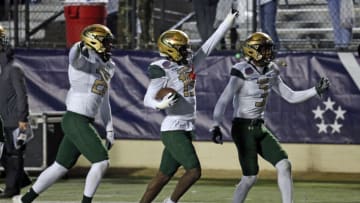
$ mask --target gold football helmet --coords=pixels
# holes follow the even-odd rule
[[[179,30],[174,29],[163,32],[158,39],[157,43],[160,54],[169,57],[176,62],[186,61],[189,53],[191,52],[189,49],[189,39],[188,35],[184,32],[180,30]]]
[[[5,30],[3,26],[0,25],[0,50],[2,50],[6,49],[7,46],[9,46],[9,42],[6,36]]]
[[[0,24],[0,37],[6,36],[5,35],[5,30]]]
[[[250,60],[251,60],[257,65],[261,66],[265,66],[271,62],[275,57],[274,43],[270,36],[262,32],[256,32],[252,34],[246,39],[244,44],[242,48],[243,48],[243,52],[245,56],[246,57]]]
[[[112,44],[113,39],[114,39],[113,35],[110,30],[110,29],[103,25],[99,24],[93,24],[84,28],[81,34],[81,41],[85,43],[85,46],[89,47],[96,51],[97,53],[102,54],[108,52],[110,52]]]

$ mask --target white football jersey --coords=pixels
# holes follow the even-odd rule
[[[85,57],[80,54],[79,44],[77,43],[71,48],[69,56],[69,66],[68,75],[70,84],[70,88],[67,94],[66,101],[67,110],[83,115],[93,118],[95,117],[104,98],[104,95],[108,94],[108,90],[110,82],[110,80],[114,74],[115,68],[115,64],[111,59],[105,63],[101,59],[97,54],[90,50],[89,51],[89,56]]]
[[[288,87],[281,79],[278,67],[275,63],[271,63],[266,67],[257,67],[249,62],[244,60],[234,65],[231,71],[231,76],[228,83],[217,102],[213,113],[214,125],[220,125],[227,105],[232,99],[233,105],[233,117],[238,118],[255,119],[264,117],[264,111],[268,96],[272,90],[275,92],[287,101],[291,103],[298,103],[306,100],[318,94],[317,93],[314,87],[305,90],[295,91]]]
[[[236,14],[229,13],[228,15],[219,27],[203,45],[196,52],[192,58],[188,60],[190,65],[180,65],[172,61],[165,59],[158,60],[150,64],[149,71],[151,80],[144,98],[144,105],[155,109],[157,102],[155,98],[156,93],[163,87],[169,87],[175,89],[179,95],[178,101],[172,106],[165,110],[167,114],[161,125],[161,131],[167,131],[180,130],[191,131],[195,129],[196,98],[195,91],[195,76],[194,69],[202,64],[205,59],[215,48],[218,43],[233,23]]]
[[[233,66],[232,74],[237,74],[234,72],[239,71],[243,77],[244,81],[242,88],[235,94],[233,98],[234,116],[244,118],[262,118],[268,96],[272,88],[273,84],[278,82],[279,71],[275,68],[275,64],[271,63],[268,67],[265,67],[262,73],[254,66],[245,61],[244,62],[238,63]]]
[[[160,68],[165,72],[165,76],[162,77],[164,87],[173,88],[178,93],[179,97],[177,103],[169,108],[165,109],[167,116],[164,120],[161,127],[161,131],[172,130],[194,130],[194,124],[196,108],[195,85],[195,74],[192,68],[187,66],[177,64],[168,60],[160,60],[152,63],[150,66],[156,66]]]

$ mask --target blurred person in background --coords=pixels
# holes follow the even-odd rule
[[[277,8],[278,0],[260,0],[259,3],[259,11],[260,23],[262,32],[263,32],[267,34],[271,37],[274,43],[274,47],[275,49],[279,49],[280,47],[280,43],[278,35],[276,28],[276,24]]]
[[[4,133],[3,126],[3,121],[0,115],[0,161],[1,159],[3,154],[4,146],[5,138],[4,140],[4,135],[3,131]],[[4,192],[2,188],[0,188],[0,193],[3,193]],[[1,175],[2,177],[2,174]]]
[[[354,5],[352,0],[328,0],[328,6],[329,14],[331,18],[332,22],[334,38],[335,48],[338,50],[346,50],[350,43],[351,43],[352,37],[352,31],[354,24]]]
[[[114,40],[116,40],[117,39],[118,19],[119,4],[119,0],[108,0],[108,2],[106,6],[107,12],[106,25],[110,30],[114,36]],[[115,44],[115,41],[114,42]]]
[[[31,203],[42,193],[68,172],[75,164],[81,154],[92,164],[86,178],[82,200],[82,203],[91,203],[99,184],[109,165],[108,151],[114,142],[114,134],[109,97],[110,80],[114,74],[115,68],[115,64],[111,58],[111,51],[113,38],[113,34],[106,26],[99,24],[93,24],[84,28],[81,34],[81,40],[73,45],[69,53],[69,66],[68,71],[70,86],[66,99],[66,112],[62,119],[61,125],[64,135],[57,152],[56,158],[54,163],[42,172],[27,193],[22,196],[15,196],[14,202]],[[106,145],[102,143],[100,136],[94,126],[94,119],[98,112],[106,130]]]
[[[153,35],[152,16],[153,10],[154,0],[138,0],[138,7],[137,5],[138,10],[137,13],[139,18],[141,31],[140,34],[140,38],[138,47],[141,48],[150,49],[148,48],[153,48],[154,44],[153,39]]]
[[[227,14],[226,10],[227,11],[231,9],[235,9],[239,11],[239,14],[230,30],[230,49],[232,50],[236,50],[237,46],[237,42],[239,42],[239,38],[240,38],[239,34],[237,30],[240,26],[242,24],[249,20],[252,16],[252,0],[219,0],[218,4],[217,5],[216,15],[214,24],[214,28],[217,28],[219,24],[223,21]],[[225,37],[220,41],[221,48],[223,50],[227,49]]]
[[[220,24],[225,18],[227,14],[227,11],[233,8],[236,9],[238,8],[238,1],[242,1],[240,0],[219,0],[218,5],[217,3],[216,15],[214,24],[214,28],[217,28]],[[236,48],[236,43],[238,39],[238,34],[236,28],[237,26],[235,22],[234,24],[230,30],[230,49],[235,50]],[[226,39],[225,41],[226,36],[225,36],[221,39],[220,44],[222,50],[223,50],[227,49],[226,44]],[[239,18],[238,16],[237,20]]]
[[[201,39],[201,43],[203,43],[211,36],[215,29],[213,25],[215,20],[217,5],[219,0],[191,0],[193,5],[193,8],[195,13],[196,23]]]
[[[232,122],[231,135],[236,146],[243,175],[235,190],[233,198],[233,203],[243,203],[249,191],[256,182],[259,170],[258,159],[258,154],[271,164],[277,169],[278,185],[281,193],[282,203],[293,203],[293,184],[291,172],[291,164],[285,151],[281,146],[276,137],[267,128],[264,123],[264,113],[266,106],[268,96],[273,91],[290,103],[299,103],[309,99],[317,95],[321,96],[329,87],[329,82],[327,78],[321,78],[315,86],[309,89],[300,91],[294,91],[284,83],[280,76],[279,67],[273,61],[275,58],[275,51],[274,44],[270,36],[262,32],[255,32],[246,39],[243,48],[245,59],[240,62],[233,65],[231,71],[228,83],[218,100],[213,111],[213,119],[214,123],[211,130],[213,141],[218,144],[222,144],[222,133],[220,127],[228,103],[232,102],[233,106],[233,118]]]
[[[151,203],[163,188],[175,174],[180,166],[184,167],[185,173],[181,176],[170,197],[165,199],[164,203],[176,203],[201,176],[201,166],[195,149],[192,142],[195,137],[196,96],[195,92],[196,70],[210,53],[214,50],[218,43],[231,26],[238,13],[235,9],[228,15],[219,27],[193,55],[189,44],[190,40],[187,34],[180,30],[169,30],[162,33],[158,40],[158,46],[160,54],[163,58],[150,64],[148,70],[150,82],[144,97],[144,106],[158,110],[165,109],[167,115],[162,122],[160,132],[160,137],[165,147],[163,151],[159,170],[155,176],[148,185],[145,192],[141,198],[140,203]],[[171,88],[177,92],[170,92],[161,99],[156,98],[158,91],[164,87]]]
[[[4,141],[3,121],[0,115],[0,159],[2,158],[4,146],[4,143],[5,139]],[[4,190],[0,189],[0,193],[3,193],[3,191]]]
[[[24,170],[24,156],[26,145],[24,142],[20,143],[21,135],[23,134],[17,133],[14,136],[14,131],[18,129],[21,132],[25,132],[29,127],[28,123],[29,109],[27,93],[24,73],[20,65],[14,61],[13,55],[13,51],[10,45],[8,37],[6,35],[5,30],[0,24],[0,115],[3,119],[4,135],[4,147],[1,159],[1,164],[4,168],[5,174],[5,189],[0,195],[0,199],[10,198],[21,193],[20,192],[21,188],[31,184],[31,180]],[[12,139],[16,136],[16,139]]]

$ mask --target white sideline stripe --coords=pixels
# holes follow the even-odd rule
[[[339,52],[338,55],[343,65],[348,72],[350,76],[353,80],[360,91],[360,66],[357,62],[353,53],[345,53]]]
[[[33,201],[36,203],[78,203],[78,201]],[[114,202],[116,201],[94,201],[94,203],[139,203],[137,202],[132,202],[118,201]],[[11,203],[11,200],[8,201],[4,200],[5,201],[1,200],[0,199],[0,203]],[[185,203],[203,203],[201,202],[182,202]],[[17,203],[16,201],[12,201],[13,203]],[[160,202],[153,202],[156,203],[162,203]]]

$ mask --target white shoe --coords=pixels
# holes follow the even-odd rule
[[[164,203],[177,203],[173,201],[170,199],[170,198],[166,198],[163,202]]]
[[[13,196],[12,201],[12,203],[22,203],[21,199],[22,197],[22,195],[15,195],[17,196]]]

